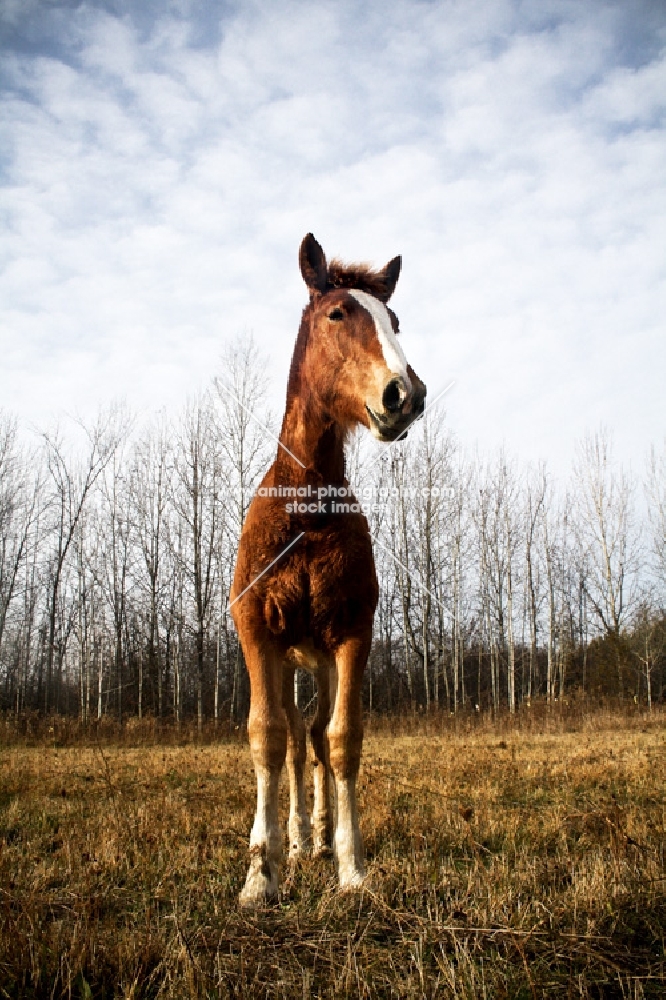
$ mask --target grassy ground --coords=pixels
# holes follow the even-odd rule
[[[375,727],[367,735],[359,788],[370,879],[366,891],[344,895],[336,891],[331,861],[307,861],[284,874],[280,906],[253,917],[242,914],[235,905],[245,869],[255,787],[247,747],[239,742],[201,746],[8,746],[0,750],[0,997],[463,997],[467,998],[602,997],[666,997],[666,716],[657,713],[650,719],[600,713],[589,717],[524,716],[514,723],[428,721]]]

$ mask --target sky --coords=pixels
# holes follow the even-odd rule
[[[0,0],[0,407],[26,427],[50,427],[66,413],[91,419],[100,407],[122,398],[142,421],[163,408],[174,414],[220,370],[224,344],[250,334],[268,358],[274,409],[281,412],[289,363],[306,292],[298,268],[298,248],[304,233],[313,232],[329,257],[380,264],[401,253],[404,267],[391,305],[400,317],[403,351],[434,397],[454,378],[455,385],[442,401],[448,424],[464,446],[491,453],[501,446],[522,462],[546,461],[555,474],[566,475],[582,435],[606,425],[621,461],[640,473],[651,442],[661,447],[666,431],[666,7],[662,0],[365,0],[245,0],[241,2]]]

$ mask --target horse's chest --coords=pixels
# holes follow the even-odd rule
[[[370,628],[378,596],[378,587],[368,530],[346,533],[344,538],[336,532],[313,533],[305,538],[300,553],[296,549],[293,559],[274,577],[266,605],[266,620],[272,632],[282,634],[294,644],[306,636],[312,637],[316,643],[329,648],[336,645],[340,637]]]

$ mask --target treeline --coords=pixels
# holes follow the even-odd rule
[[[154,716],[179,722],[188,716],[240,725],[248,710],[248,684],[227,604],[239,532],[253,493],[275,452],[275,421],[267,409],[267,371],[252,343],[238,342],[227,349],[218,378],[173,421],[161,416],[139,431],[120,407],[109,410],[93,426],[73,423],[67,436],[57,429],[43,433],[31,448],[9,414],[0,414],[0,704],[5,712],[76,713],[82,720]],[[666,452],[651,455],[641,480],[614,464],[609,433],[601,431],[581,442],[569,483],[554,483],[545,468],[520,468],[502,452],[491,460],[465,454],[447,427],[436,406],[402,443],[381,451],[360,435],[350,444],[349,478],[366,509],[374,542],[381,594],[365,688],[366,707],[376,712],[445,708],[454,711],[509,708],[532,698],[561,699],[571,691],[633,699],[648,706],[664,697],[666,667]],[[306,710],[315,697],[312,680],[300,679],[299,701]]]

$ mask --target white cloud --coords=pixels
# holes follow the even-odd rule
[[[247,328],[274,358],[275,398],[280,403],[304,293],[296,262],[299,239],[311,229],[331,255],[382,262],[402,252],[404,269],[396,295],[407,357],[437,391],[454,375],[459,381],[447,400],[450,421],[463,440],[491,447],[501,442],[528,459],[543,455],[564,472],[577,437],[601,420],[616,428],[619,452],[632,457],[665,432],[659,373],[664,367],[666,191],[665,184],[666,15],[638,5],[630,25],[620,3],[421,2],[400,4],[292,3],[238,5],[213,29],[196,21],[196,5],[182,5],[180,16],[146,8],[142,22],[90,5],[52,11],[49,36],[9,7],[10,43],[3,66],[0,315],[2,403],[28,421],[47,421],[60,407],[88,412],[118,394],[140,409],[175,407],[213,371],[222,341]]]

